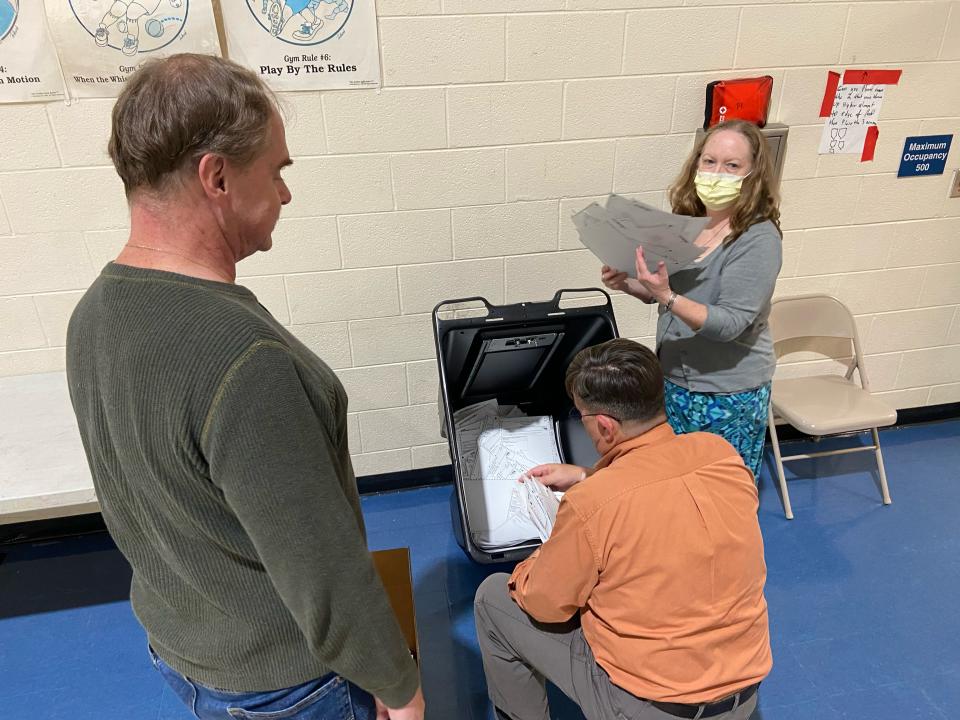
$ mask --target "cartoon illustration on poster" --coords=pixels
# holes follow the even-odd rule
[[[0,41],[7,37],[15,26],[19,10],[19,0],[0,0]]]
[[[374,0],[245,0],[239,3],[221,4],[230,57],[254,69],[273,88],[279,90],[305,90],[380,86],[380,71]]]
[[[262,27],[274,37],[285,40],[294,44],[307,45],[325,42],[339,33],[347,23],[354,0],[247,0],[247,4]]]
[[[132,56],[142,52],[150,52],[170,43],[180,34],[185,24],[190,0],[169,0],[169,8],[162,8],[164,12],[158,13],[165,0],[144,0],[140,2],[115,0],[104,14],[94,30],[78,15],[78,19],[92,35],[97,46],[118,49],[125,55]],[[144,42],[141,46],[141,21],[144,32]]]
[[[183,52],[220,54],[211,0],[48,0],[47,9],[70,93],[74,96],[100,97],[117,95],[126,79],[145,59]]]
[[[63,84],[54,48],[48,34],[42,4],[33,0],[0,0],[0,103],[63,99]]]

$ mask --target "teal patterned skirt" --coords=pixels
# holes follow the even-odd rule
[[[769,382],[755,389],[737,393],[727,394],[693,392],[665,380],[665,403],[668,422],[677,434],[699,431],[711,432],[724,437],[739,453],[757,481],[760,473],[768,416],[771,386]]]

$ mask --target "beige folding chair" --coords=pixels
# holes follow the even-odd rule
[[[785,515],[790,520],[793,516],[782,462],[871,450],[875,452],[883,504],[891,504],[879,441],[878,428],[891,425],[896,421],[896,410],[877,398],[871,395],[855,320],[846,305],[828,295],[813,294],[778,299],[772,303],[769,322],[775,349],[785,341],[800,338],[837,338],[852,341],[853,359],[845,375],[820,375],[777,380],[773,381],[768,421]],[[869,430],[872,434],[873,445],[782,457],[775,422],[782,419],[802,432],[817,437]],[[855,371],[859,371],[860,387],[852,379]]]

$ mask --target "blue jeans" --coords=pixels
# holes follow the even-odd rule
[[[333,673],[295,687],[273,691],[244,693],[221,690],[205,686],[184,676],[165,663],[151,648],[150,655],[154,666],[176,694],[199,720],[372,720],[376,717],[375,702],[370,694]]]

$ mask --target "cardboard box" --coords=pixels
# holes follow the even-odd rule
[[[409,548],[400,548],[372,552],[373,561],[388,595],[390,602],[413,658],[419,663],[419,656]]]

